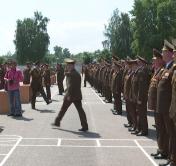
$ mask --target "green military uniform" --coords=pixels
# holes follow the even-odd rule
[[[59,113],[56,119],[55,120],[55,124],[56,126],[60,126],[60,122],[71,104],[74,103],[74,104],[77,109],[80,119],[82,127],[81,131],[87,131],[88,129],[88,127],[86,115],[82,107],[82,101],[81,103],[82,98],[81,87],[81,77],[79,73],[74,69],[70,70],[72,71],[66,72],[66,82],[67,86],[66,93],[64,99],[63,104]],[[66,61],[67,64],[73,64],[76,62],[72,61],[74,60],[68,59]]]
[[[114,110],[115,110],[117,111],[113,113],[115,114],[118,113],[116,114],[121,115],[122,113],[122,102],[121,98],[122,84],[122,73],[120,64],[114,62],[116,66],[116,68],[112,76],[111,86],[111,90],[113,94],[114,100]]]
[[[42,81],[42,72],[40,68],[38,67],[36,67],[32,69],[30,73],[31,79],[32,79],[31,83],[32,95],[31,103],[32,109],[35,109],[35,105],[37,93],[40,92],[46,103],[48,104],[50,103],[48,98],[47,98],[43,88]],[[37,65],[39,65],[37,61],[36,64]]]
[[[126,70],[126,71],[124,75],[123,91],[123,95],[126,102],[126,108],[127,116],[128,124],[124,126],[127,127],[132,127],[132,125],[135,129],[134,123],[135,124],[133,119],[132,112],[133,107],[132,106],[132,102],[131,102],[129,97],[130,97],[131,86],[132,70],[131,68],[127,69]]]
[[[30,65],[29,67],[30,63],[26,63],[27,66],[23,71],[24,80],[23,78],[23,84],[30,84],[30,73],[31,69]]]
[[[137,104],[136,108],[137,114],[137,118],[138,132],[141,132],[136,135],[140,136],[147,135],[148,133],[148,129],[147,112],[147,107],[148,91],[150,79],[150,72],[147,66],[143,66],[141,67],[140,67],[137,73],[137,81],[138,79],[137,86],[137,94],[136,98]],[[138,59],[143,62],[145,65],[146,61],[140,58]]]

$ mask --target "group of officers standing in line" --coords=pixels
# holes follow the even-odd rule
[[[165,39],[161,54],[157,49],[153,49],[153,53],[152,64],[150,64],[143,58],[138,55],[136,59],[132,59],[120,60],[117,56],[112,56],[112,63],[105,60],[99,63],[85,65],[83,69],[85,76],[84,82],[84,86],[86,86],[86,81],[88,81],[92,87],[94,87],[100,95],[100,96],[105,97],[105,102],[110,103],[112,102],[112,96],[114,99],[114,107],[112,110],[113,114],[122,115],[122,99],[124,99],[126,104],[126,108],[127,118],[128,124],[123,125],[128,128],[128,131],[137,136],[148,136],[148,132],[147,109],[152,110],[154,113],[155,124],[156,128],[158,149],[156,153],[150,154],[156,159],[165,159],[168,161],[164,164],[160,164],[160,166],[176,166],[176,41],[173,39],[172,44]],[[120,96],[123,94],[123,97]]]

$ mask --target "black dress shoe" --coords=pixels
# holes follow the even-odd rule
[[[132,127],[132,125],[130,124],[124,124],[124,127],[129,128],[127,127]]]
[[[116,112],[113,112],[114,115],[118,115],[118,112],[114,111]]]
[[[136,130],[135,131],[130,133],[133,135],[136,135],[141,132]]]
[[[165,164],[159,164],[159,166],[172,166],[173,165],[174,166],[169,159]]]
[[[159,155],[160,154],[157,150],[157,153],[151,153],[151,157],[152,155],[154,157]]]
[[[128,131],[132,132],[136,130],[136,129],[132,127],[133,128],[129,128]]]
[[[54,123],[52,125],[59,127],[60,127],[60,122],[61,121],[57,120],[57,118],[56,118]]]
[[[50,100],[47,102],[47,106],[48,105],[53,102]]]
[[[137,136],[147,136],[149,134],[146,132],[140,132],[135,135]]]
[[[118,112],[117,115],[122,115],[122,112]]]
[[[157,159],[167,159],[167,156],[162,154],[159,154],[153,158]],[[163,164],[163,166],[164,166],[164,165]]]
[[[82,128],[77,130],[81,131],[85,132],[88,131],[88,128]]]
[[[6,115],[8,116],[14,116],[14,114],[10,113],[8,114]]]
[[[13,115],[16,117],[22,117],[22,114],[15,114],[17,115]]]

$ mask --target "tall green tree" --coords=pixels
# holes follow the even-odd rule
[[[15,33],[15,38],[14,43],[16,48],[16,52],[18,63],[23,64],[28,60],[33,61],[39,60],[43,59],[46,54],[48,50],[49,42],[50,44],[49,36],[47,32],[47,25],[49,21],[49,19],[48,18],[43,16],[42,13],[38,12],[34,12],[34,18],[26,18],[23,20],[17,20],[17,27]]]
[[[113,54],[123,58],[127,56],[131,55],[131,47],[132,35],[130,19],[128,14],[127,13],[123,13],[119,14],[119,10],[117,9],[115,10],[114,10],[113,14],[109,21],[108,26],[105,26],[105,33],[104,33],[107,38],[103,43],[105,46],[108,45],[110,45],[110,50],[112,53]],[[106,49],[108,47],[103,47]]]
[[[55,46],[54,49],[54,55],[56,56],[58,64],[59,63],[63,63],[64,59],[66,58],[70,58],[71,56],[71,54],[68,48],[63,48],[59,46]]]
[[[132,49],[134,54],[138,54],[148,59],[151,59],[152,55],[152,49],[154,48],[161,49],[164,39],[175,38],[176,34],[176,1],[174,0],[135,0],[133,9],[131,12],[132,16],[133,28],[134,32],[132,45]]]

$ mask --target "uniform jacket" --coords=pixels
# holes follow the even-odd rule
[[[74,71],[73,69],[70,73],[66,73],[66,87],[67,85],[66,91],[65,98],[69,97],[71,101],[73,101],[82,100],[81,85],[81,77],[79,73],[74,69]]]
[[[156,111],[159,112],[165,112],[169,113],[169,109],[171,104],[172,91],[172,87],[171,83],[173,74],[174,67],[173,69],[173,61],[168,67],[163,70],[160,81],[159,82],[157,92],[157,107]]]
[[[25,68],[23,71],[23,77],[24,75],[23,84],[30,84],[30,70],[32,69],[28,68]]]

